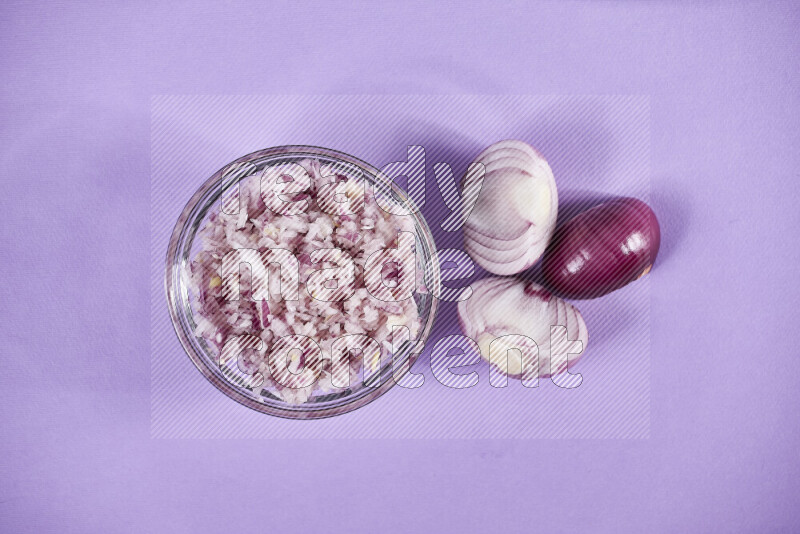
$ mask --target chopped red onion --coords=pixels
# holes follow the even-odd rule
[[[285,401],[294,404],[306,402],[313,392],[334,390],[330,375],[331,343],[345,333],[366,334],[382,345],[391,340],[391,325],[406,325],[415,338],[422,324],[414,298],[389,303],[371,296],[364,285],[363,274],[366,260],[374,253],[397,244],[398,231],[417,233],[411,216],[388,215],[380,209],[372,193],[361,180],[316,160],[306,160],[299,163],[311,179],[288,184],[302,191],[291,190],[290,198],[309,203],[304,212],[294,208],[283,212],[267,209],[260,193],[261,184],[257,176],[248,177],[240,183],[239,212],[217,211],[209,216],[199,232],[201,248],[194,258],[186,274],[194,310],[195,334],[209,341],[219,353],[229,336],[256,335],[264,342],[258,354],[262,361],[253,363],[264,378],[263,386],[268,387]],[[300,271],[299,301],[275,300],[253,302],[248,277],[240,278],[240,300],[228,300],[223,295],[220,274],[223,257],[234,249],[250,249],[261,251],[277,248],[286,249],[298,258]],[[335,248],[347,252],[355,265],[355,291],[347,300],[330,302],[312,298],[304,288],[309,276],[328,262],[312,263],[314,250]],[[322,358],[308,369],[316,379],[315,385],[291,388],[297,381],[281,380],[283,371],[269,365],[268,351],[285,336],[308,336],[321,348]],[[322,211],[316,193],[332,183],[340,185],[352,202],[355,213],[347,211],[346,203],[328,203],[329,211]],[[361,358],[352,358],[351,371],[354,377],[361,369]],[[270,202],[277,205],[274,195],[268,198]],[[280,374],[277,378],[269,374],[271,370]]]

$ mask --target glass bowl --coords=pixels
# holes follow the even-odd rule
[[[393,202],[411,208],[416,234],[416,249],[417,269],[425,273],[427,287],[438,287],[440,283],[434,238],[422,215],[404,193],[391,185],[378,169],[359,159],[344,153],[320,147],[292,145],[269,148],[246,155],[225,166],[208,179],[192,196],[177,221],[168,246],[165,273],[165,291],[172,323],[182,346],[197,369],[216,387],[231,399],[260,412],[290,419],[316,419],[343,414],[363,406],[384,394],[409,371],[430,334],[437,311],[438,301],[428,292],[415,291],[413,297],[419,314],[420,326],[416,338],[404,343],[395,354],[381,360],[380,374],[374,374],[365,381],[351,382],[350,387],[330,393],[314,391],[305,403],[297,405],[287,403],[267,387],[249,388],[233,379],[218,364],[217,356],[206,340],[194,334],[197,324],[187,276],[190,263],[200,248],[198,233],[210,215],[215,212],[241,181],[255,178],[265,167],[285,163],[296,163],[309,158],[344,169],[352,175],[361,175],[367,183]]]

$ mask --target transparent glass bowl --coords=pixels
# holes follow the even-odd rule
[[[414,297],[421,324],[418,336],[410,342],[404,343],[393,357],[381,359],[383,366],[373,382],[354,381],[349,388],[331,393],[314,392],[305,404],[298,405],[289,404],[266,388],[253,390],[234,384],[221,370],[215,353],[204,339],[194,335],[196,325],[190,292],[184,274],[200,247],[195,238],[210,214],[220,208],[220,200],[241,181],[258,175],[265,167],[283,163],[299,162],[304,159],[311,158],[349,170],[352,175],[361,174],[370,186],[378,185],[381,191],[388,192],[394,202],[411,207],[412,203],[402,192],[392,187],[376,168],[350,155],[329,149],[310,146],[281,146],[261,150],[242,157],[220,169],[196,191],[185,207],[176,224],[169,243],[165,271],[165,287],[170,315],[179,340],[195,366],[210,382],[231,399],[260,412],[291,419],[316,419],[343,414],[363,406],[384,394],[410,369],[430,334],[436,314],[438,301],[428,293],[415,292]],[[434,239],[421,213],[414,209],[412,214],[417,234],[417,268],[426,273],[426,286],[438,288],[440,281]]]

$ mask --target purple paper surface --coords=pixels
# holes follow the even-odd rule
[[[0,304],[5,341],[0,412],[0,532],[210,532],[244,530],[302,531],[571,532],[791,532],[800,530],[797,447],[800,364],[793,334],[793,313],[800,296],[796,282],[800,100],[797,69],[800,11],[795,3],[600,2],[481,4],[415,2],[379,8],[372,4],[146,3],[12,4],[0,6],[0,143],[3,276],[7,290]],[[150,325],[151,95],[162,94],[426,94],[645,95],[650,102],[650,199],[662,226],[662,249],[651,276],[649,438],[633,440],[168,440],[151,438]]]

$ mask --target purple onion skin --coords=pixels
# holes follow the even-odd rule
[[[660,244],[660,228],[655,214],[647,204],[635,198],[621,198],[606,202],[578,215],[557,230],[544,256],[543,263],[543,274],[548,286],[560,296],[573,299],[586,299],[599,297],[622,287],[648,273],[656,258]]]

